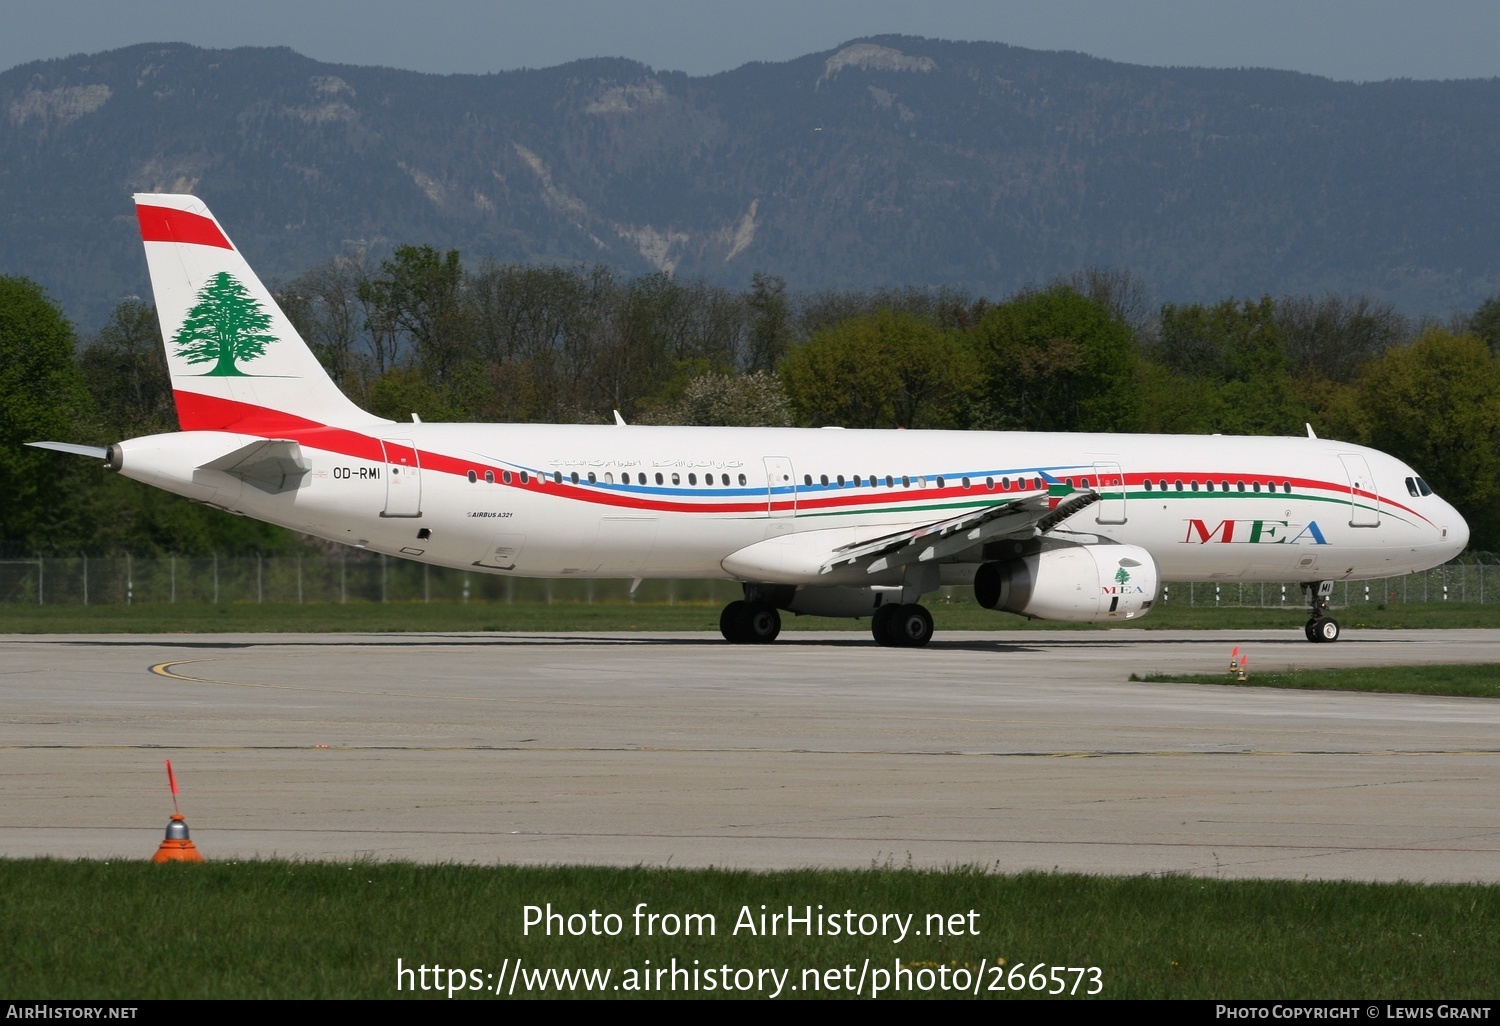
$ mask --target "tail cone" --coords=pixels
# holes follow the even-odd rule
[[[191,840],[186,822],[180,814],[173,813],[166,828],[165,836],[152,859],[152,863],[181,862],[204,862],[202,857]]]

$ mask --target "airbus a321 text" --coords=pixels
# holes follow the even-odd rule
[[[919,599],[944,585],[968,585],[984,607],[1051,620],[1126,622],[1148,613],[1168,581],[1301,581],[1309,602],[1308,640],[1336,641],[1340,627],[1325,614],[1331,583],[1423,571],[1460,553],[1470,535],[1465,521],[1408,466],[1376,450],[1314,437],[1247,437],[554,425],[398,423],[363,413],[339,391],[202,201],[187,195],[139,195],[135,198],[182,431],[125,440],[105,449],[51,442],[40,446],[99,456],[113,471],[210,505],[376,552],[466,570],[527,577],[724,578],[742,582],[744,597],[723,609],[721,631],[730,642],[768,642],[778,636],[783,612],[871,618],[874,638],[887,646],[922,646],[932,635],[932,618]]]

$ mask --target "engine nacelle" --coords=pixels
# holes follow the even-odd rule
[[[976,574],[974,584],[976,599],[982,606],[1048,620],[1087,622],[1130,619],[1146,614],[1155,601],[1160,581],[1155,561],[1145,549],[1129,545],[1067,545],[1047,549],[1010,561],[983,564]]]

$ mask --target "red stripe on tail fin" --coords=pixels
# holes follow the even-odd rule
[[[212,219],[191,212],[170,208],[137,204],[136,209],[143,241],[203,245],[232,250],[233,246]]]

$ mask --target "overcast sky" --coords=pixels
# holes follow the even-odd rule
[[[753,61],[780,61],[830,48],[855,37],[887,33],[1001,42],[1038,49],[1079,51],[1109,59],[1143,64],[1292,69],[1345,80],[1494,77],[1500,74],[1500,3],[1495,0],[978,0],[717,0],[551,0],[547,3],[510,0],[180,0],[0,0],[0,70],[26,62],[147,42],[182,41],[208,47],[285,45],[322,61],[375,64],[435,73],[482,72],[554,65],[583,57],[624,56],[661,68],[707,75]]]

